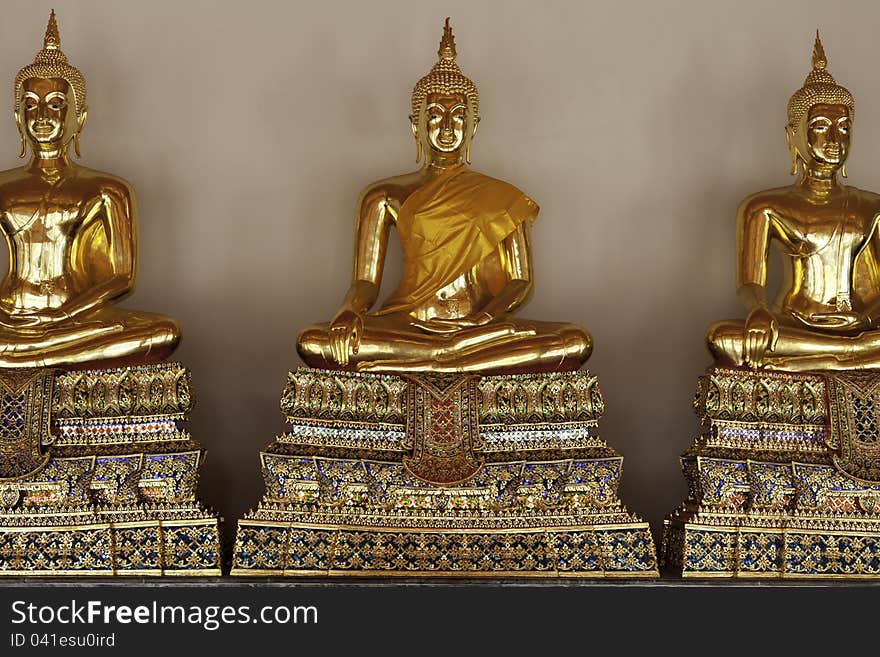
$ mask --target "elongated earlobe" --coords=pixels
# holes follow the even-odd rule
[[[840,169],[841,175],[843,178],[847,178],[846,165],[847,164],[843,164]]]
[[[87,119],[88,113],[88,108],[84,108],[82,114],[78,119],[77,131],[76,132],[73,139],[74,151],[77,158],[81,158],[81,154],[80,137]]]
[[[422,157],[422,145],[419,136],[416,121],[413,115],[409,116],[411,131],[413,136],[416,142],[417,149],[416,160],[417,163],[421,161]]]
[[[790,126],[786,126],[785,130],[786,140],[786,144],[790,150],[791,162],[791,166],[790,175],[797,175],[798,171],[798,155],[797,148],[794,143],[792,130]]]
[[[471,164],[471,144],[474,138],[480,121],[480,117],[476,116],[473,123],[473,127],[471,131],[469,139],[467,141],[465,153],[465,160],[467,164]]]
[[[21,119],[19,112],[15,112],[14,115],[16,126],[18,130],[20,141],[20,149],[19,158],[24,158],[26,154],[27,150],[27,144]]]

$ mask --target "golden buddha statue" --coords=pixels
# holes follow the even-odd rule
[[[789,101],[786,135],[792,158],[792,174],[801,173],[795,185],[763,191],[746,198],[739,207],[737,221],[738,294],[750,311],[746,320],[722,321],[711,326],[707,333],[707,345],[719,365],[759,367],[792,371],[861,369],[880,366],[880,237],[876,228],[880,211],[880,195],[839,184],[838,171],[845,177],[845,162],[849,153],[855,108],[853,96],[828,73],[826,57],[817,31],[813,55],[813,69]],[[772,306],[766,299],[766,278],[770,243],[779,245],[786,265],[783,287]]]
[[[519,319],[512,314],[526,301],[532,289],[530,229],[539,207],[516,187],[469,169],[470,146],[479,121],[477,88],[458,68],[453,35],[447,18],[435,67],[414,86],[410,122],[417,147],[417,162],[424,156],[424,166],[416,172],[385,179],[369,186],[361,193],[356,218],[356,239],[353,280],[339,311],[331,322],[310,327],[300,334],[296,347],[308,366],[327,369],[454,372],[530,372],[578,370],[592,350],[590,335],[576,325]],[[367,314],[377,300],[391,226],[397,227],[403,253],[403,278],[396,292],[375,312]]]
[[[61,51],[54,10],[50,15],[43,50],[15,76],[15,117],[21,137],[21,157],[33,151],[28,166],[0,172],[0,223],[9,251],[9,267],[0,290],[0,575],[220,575],[219,519],[196,498],[196,483],[205,452],[184,428],[193,400],[190,371],[179,363],[162,362],[178,344],[180,332],[174,320],[157,315],[120,309],[111,305],[132,290],[136,272],[137,228],[134,195],[127,181],[72,163],[70,150],[79,156],[79,141],[87,116],[85,80]],[[144,549],[148,543],[173,537],[166,550]],[[126,533],[129,526],[137,526],[137,534]]]
[[[596,433],[604,407],[596,376],[580,368],[592,351],[590,336],[576,325],[518,319],[514,315],[533,289],[530,229],[539,207],[516,187],[469,169],[470,147],[479,120],[477,86],[459,71],[452,32],[447,18],[435,66],[413,88],[411,124],[421,170],[373,183],[361,195],[357,212],[354,269],[350,288],[333,320],[302,331],[296,347],[308,366],[289,373],[280,406],[290,427],[259,455],[267,492],[258,507],[239,522],[233,564],[235,575],[407,575],[657,576],[656,556],[649,527],[627,511],[617,496],[621,459]],[[397,228],[403,253],[402,279],[394,293],[375,311],[391,227]],[[615,545],[612,558],[605,546]]]
[[[853,96],[828,73],[825,53],[817,31],[810,74],[789,100],[786,133],[796,184],[753,194],[740,204],[737,221],[738,294],[750,312],[745,320],[717,322],[707,330],[707,344],[716,361],[698,380],[693,406],[702,430],[680,458],[689,496],[664,520],[664,560],[668,570],[686,577],[793,578],[877,577],[876,538],[880,532],[880,507],[876,496],[880,482],[880,452],[877,448],[880,384],[880,356],[880,276],[877,225],[880,214],[880,195],[840,184],[851,143],[855,108]],[[785,267],[779,294],[768,303],[767,274],[771,242],[780,249]],[[845,545],[846,559],[833,556]]]
[[[20,70],[15,79],[15,118],[21,137],[23,158],[29,143],[33,158],[27,166],[0,172],[0,223],[9,248],[9,272],[0,285],[0,367],[75,367],[100,360],[102,366],[157,362],[167,357],[179,343],[180,331],[176,321],[156,314],[119,309],[111,305],[132,291],[136,273],[137,223],[134,196],[129,184],[118,177],[73,164],[69,156],[71,144],[79,157],[79,141],[87,116],[85,80],[60,49],[60,38],[53,10],[46,30],[44,46],[32,63]]]

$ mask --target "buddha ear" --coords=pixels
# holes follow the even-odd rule
[[[77,116],[77,129],[73,138],[74,144],[74,151],[77,158],[81,158],[80,141],[80,136],[87,120],[88,112],[88,108],[84,107],[81,115]]]
[[[20,111],[16,110],[14,113],[15,122],[19,133],[20,141],[20,149],[19,158],[24,158],[26,154],[26,140],[24,132],[24,127]]]
[[[421,141],[419,135],[418,124],[413,114],[409,116],[411,130],[414,138],[416,142],[417,148],[416,163],[420,162],[422,158],[422,146]]]
[[[791,126],[787,125],[785,129],[786,137],[786,143],[790,151],[791,161],[791,166],[790,175],[797,175],[798,171],[798,162],[800,155],[797,148],[795,136]]]
[[[471,144],[474,137],[476,133],[478,125],[480,121],[480,117],[475,115],[473,122],[473,126],[469,136],[468,135],[465,151],[465,161],[467,164],[471,164]]]

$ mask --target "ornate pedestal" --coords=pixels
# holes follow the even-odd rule
[[[280,406],[292,428],[261,453],[266,494],[258,508],[239,522],[233,569],[235,575],[400,575],[657,576],[655,553],[649,527],[627,512],[616,496],[622,461],[598,436],[597,423],[604,407],[595,377],[587,373],[500,376],[428,375],[409,377],[302,369],[290,374]]]
[[[694,407],[703,424],[702,434],[682,457],[682,466],[690,488],[688,500],[665,521],[662,558],[666,566],[688,577],[880,577],[880,371],[830,374],[714,369],[699,379]]]
[[[205,453],[181,426],[192,405],[189,371],[177,363],[64,373],[58,370],[0,370],[0,575],[220,575],[218,518],[199,504],[195,496],[198,469]]]

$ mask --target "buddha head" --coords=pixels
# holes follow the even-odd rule
[[[855,110],[853,97],[849,91],[838,84],[827,70],[827,59],[817,30],[812,61],[812,70],[808,75],[803,86],[794,93],[788,103],[788,123],[786,127],[786,137],[792,160],[792,174],[796,174],[799,162],[813,174],[823,177],[833,177],[839,169],[845,177],[845,162],[848,155]]]
[[[473,82],[462,74],[455,60],[456,50],[449,17],[447,17],[438,52],[439,59],[428,74],[418,81],[412,92],[412,113],[410,117],[412,132],[417,144],[417,162],[424,151],[427,163],[438,157],[465,159],[470,163],[470,144],[479,122],[479,100],[477,88]]]
[[[52,9],[44,39],[44,47],[36,56],[33,63],[21,69],[16,76],[14,85],[15,117],[21,139],[21,158],[26,154],[26,145],[29,141],[35,153],[65,154],[72,141],[76,152],[79,156],[79,136],[87,119],[86,88],[84,79],[80,71],[68,63],[66,56],[60,49],[60,37],[54,11]]]

